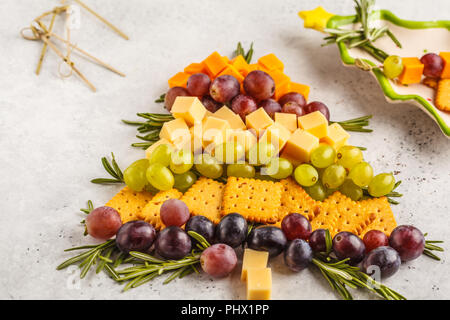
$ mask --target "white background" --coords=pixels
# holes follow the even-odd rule
[[[99,159],[113,151],[122,167],[143,156],[143,151],[129,147],[135,140],[135,128],[121,124],[121,119],[135,119],[136,112],[161,112],[162,106],[153,102],[167,87],[167,79],[190,63],[200,61],[215,50],[230,56],[239,40],[247,47],[253,40],[255,51],[254,59],[273,51],[285,64],[285,72],[294,80],[311,86],[310,100],[319,100],[328,104],[334,121],[370,114],[374,115],[371,134],[352,134],[351,143],[367,147],[365,157],[377,171],[394,171],[403,182],[399,190],[404,194],[400,205],[392,207],[400,224],[414,224],[435,239],[448,241],[449,207],[450,143],[427,115],[415,107],[405,104],[394,105],[386,103],[375,80],[359,70],[343,67],[334,46],[321,48],[322,34],[304,27],[296,12],[315,8],[320,2],[328,11],[339,14],[353,14],[353,1],[236,1],[193,1],[85,0],[131,37],[127,42],[82,10],[81,29],[73,31],[73,42],[128,74],[123,78],[74,56],[77,66],[99,90],[94,94],[76,76],[63,80],[58,77],[58,57],[50,51],[45,58],[40,77],[34,74],[42,43],[23,40],[18,32],[41,13],[58,4],[55,0],[1,0],[0,5],[0,242],[0,299],[96,298],[145,299],[245,299],[245,286],[239,280],[239,267],[229,278],[214,280],[205,275],[193,275],[162,286],[163,278],[125,293],[105,275],[90,274],[81,283],[66,270],[56,272],[55,267],[70,255],[62,251],[66,248],[95,241],[83,236],[83,228],[79,223],[84,217],[79,211],[89,198],[99,207],[120,190],[118,186],[100,186],[89,183],[90,179],[106,176]],[[400,271],[385,283],[412,299],[441,299],[450,297],[449,263],[447,252],[440,263],[425,257],[402,266]],[[273,272],[273,299],[337,299],[317,270],[313,269],[294,274],[286,268],[280,257],[270,262]],[[450,2],[446,0],[379,1],[377,7],[389,9],[403,18],[420,20],[449,19]],[[54,29],[62,33],[61,17]],[[374,298],[365,294],[355,294],[359,298]]]

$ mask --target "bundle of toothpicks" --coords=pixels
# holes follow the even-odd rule
[[[76,51],[97,64],[125,78],[125,74],[119,71],[103,61],[82,49],[70,41],[71,23],[75,11],[73,5],[66,3],[69,1],[62,0],[61,5],[56,7],[49,11],[45,12],[33,20],[30,26],[22,29],[21,32],[22,37],[28,40],[41,41],[43,44],[36,70],[36,74],[39,75],[44,59],[46,53],[48,48],[54,51],[58,57],[62,59],[59,65],[58,71],[61,77],[69,77],[74,73],[77,75],[95,92],[96,88],[83,74],[76,66],[71,57],[72,51]],[[123,32],[80,0],[72,0],[77,4],[98,19],[123,38],[127,40],[130,39]],[[62,16],[65,20],[65,36],[61,36],[53,32],[55,21],[57,16]],[[60,67],[64,64],[69,67],[69,73],[63,73]],[[65,52],[55,43],[59,41],[66,48]],[[42,21],[50,15],[50,21],[48,26]]]

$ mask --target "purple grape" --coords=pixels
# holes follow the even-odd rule
[[[317,111],[321,112],[326,118],[329,122],[330,117],[330,113],[328,107],[324,104],[322,102],[314,101],[306,105],[305,110],[307,115],[308,114]]]
[[[211,84],[209,91],[211,97],[216,101],[222,103],[226,103],[232,100],[236,96],[240,93],[240,85],[237,79],[230,75],[223,75],[216,78]]]
[[[371,251],[365,258],[362,263],[362,269],[366,274],[373,275],[370,273],[375,272],[376,268],[379,268],[380,273],[381,277],[386,278],[391,276],[396,273],[399,269],[401,262],[400,256],[397,251],[392,248],[388,246],[381,246]]]
[[[256,250],[269,252],[269,257],[273,257],[277,256],[282,253],[286,246],[287,245],[287,241],[286,237],[281,229],[276,227],[270,226],[266,226],[253,229],[250,233],[248,237],[247,243],[249,248]]]
[[[359,237],[352,233],[343,231],[345,232],[338,232],[333,239],[332,244],[333,250],[339,260],[349,258],[349,263],[353,265],[358,263],[363,260],[365,253],[365,246],[363,241]]]
[[[247,222],[243,216],[237,213],[231,213],[224,216],[216,227],[215,233],[217,242],[227,244],[233,248],[237,247],[242,244],[245,240],[248,232],[247,226]]]
[[[243,84],[244,89],[246,93],[258,101],[268,99],[272,97],[275,91],[275,83],[273,79],[270,75],[263,71],[259,70],[254,70],[249,73],[245,78]]]
[[[295,102],[286,102],[282,108],[282,112],[284,113],[288,113],[295,114],[298,116],[302,116],[305,114],[305,110],[299,104]]]
[[[301,106],[302,107],[306,106],[306,101],[303,95],[299,93],[295,92],[289,92],[281,97],[278,101],[281,106],[283,106],[288,102],[294,102]]]
[[[189,96],[189,94],[187,90],[185,88],[181,87],[173,87],[169,89],[165,96],[164,104],[166,109],[169,111],[170,111],[174,103],[176,98],[179,96]]]
[[[326,230],[324,229],[315,229],[311,234],[309,238],[309,243],[311,247],[314,252],[326,252]]]
[[[148,223],[141,220],[131,221],[124,224],[118,231],[116,235],[116,244],[120,251],[124,253],[128,253],[132,251],[146,252],[152,245],[156,238],[156,232],[154,227]]]
[[[443,59],[438,55],[434,53],[426,53],[420,60],[423,65],[424,63],[424,68],[423,73],[426,77],[435,78],[440,78],[441,75],[444,68],[445,63]]]
[[[196,216],[194,216],[189,219],[185,226],[186,233],[188,231],[193,231],[199,234],[205,238],[210,244],[213,242],[214,238],[215,227],[213,222],[204,216],[200,215]]]
[[[364,243],[366,248],[366,253],[368,253],[377,248],[383,246],[387,246],[389,242],[389,240],[385,233],[381,231],[377,230],[370,230],[364,235],[363,240]]]
[[[238,94],[232,101],[231,105],[231,109],[237,114],[245,121],[245,119],[246,115],[254,111],[258,108],[256,103],[254,99],[251,97],[247,95],[242,94]]]
[[[224,277],[231,273],[235,267],[237,263],[237,257],[234,249],[227,245],[222,243],[218,243],[220,244],[215,244],[209,247],[202,252],[200,259],[201,266],[203,270],[206,273],[214,277]]]
[[[284,252],[284,256],[285,264],[293,271],[298,272],[308,267],[312,260],[313,256],[313,252],[309,244],[305,240],[299,239],[295,239],[289,243],[287,247]]]
[[[167,199],[162,205],[160,209],[160,218],[164,225],[169,226],[178,226],[180,227],[186,223],[190,217],[190,213],[188,208],[186,204],[182,201],[178,199]]]
[[[203,73],[197,73],[192,75],[188,78],[187,85],[187,90],[191,96],[194,96],[201,97],[208,94],[209,93],[209,89],[211,82],[209,76]]]
[[[406,225],[402,225],[395,228],[392,232],[389,238],[389,245],[398,252],[402,261],[410,261],[415,259],[422,255],[425,245],[425,239],[421,231],[413,226]]]
[[[282,221],[281,227],[288,240],[300,239],[307,240],[311,234],[312,228],[310,223],[307,218],[300,214],[296,213],[292,213],[285,216]]]
[[[276,112],[281,112],[281,107],[279,103],[272,99],[267,99],[260,102],[259,101],[258,107],[262,107],[271,118],[274,118]]]
[[[207,95],[206,95],[201,98],[202,103],[207,110],[213,113],[215,112],[222,107],[222,104],[214,100],[211,96]]]
[[[191,240],[187,233],[179,227],[175,226],[170,226],[163,229],[159,234],[156,240],[155,245],[156,252],[161,256],[167,259],[171,259],[176,260],[180,259],[184,257],[190,252],[192,247]]]

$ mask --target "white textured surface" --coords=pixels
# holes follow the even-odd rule
[[[255,58],[270,52],[276,53],[285,63],[287,73],[293,80],[311,85],[311,99],[323,101],[330,107],[333,119],[339,120],[369,114],[375,115],[370,125],[375,131],[371,134],[353,134],[351,142],[368,148],[365,155],[377,171],[397,171],[397,179],[403,180],[401,205],[392,207],[399,223],[414,224],[434,238],[448,241],[450,162],[450,144],[432,120],[416,107],[404,104],[394,105],[386,103],[374,79],[356,69],[344,68],[341,64],[335,46],[320,48],[322,36],[315,31],[305,30],[296,14],[300,9],[313,9],[319,1],[179,1],[171,0],[85,1],[130,35],[131,41],[121,39],[87,14],[82,14],[81,29],[73,32],[73,38],[79,46],[99,56],[127,74],[124,79],[79,59],[79,67],[98,88],[98,93],[93,93],[76,77],[64,80],[57,77],[57,58],[52,52],[47,55],[39,78],[33,73],[42,44],[23,40],[17,32],[40,13],[56,5],[56,0],[1,0],[0,37],[1,42],[0,61],[0,215],[0,298],[13,299],[87,298],[154,299],[240,299],[245,298],[245,287],[239,281],[238,269],[229,279],[213,280],[205,275],[188,277],[163,286],[161,278],[122,295],[121,288],[104,275],[90,275],[80,283],[69,285],[76,277],[65,270],[57,272],[55,266],[69,256],[62,249],[92,241],[82,236],[83,229],[79,223],[83,217],[78,210],[91,198],[96,206],[105,203],[119,188],[93,185],[88,180],[104,175],[99,158],[114,151],[122,168],[143,155],[141,151],[128,146],[135,141],[135,128],[121,124],[120,119],[134,119],[136,112],[161,111],[161,106],[152,102],[167,88],[167,78],[191,62],[201,60],[214,50],[230,56],[239,40],[248,46],[251,41],[255,41]],[[402,266],[400,272],[385,282],[410,298],[419,299],[446,298],[450,297],[449,261],[447,252],[440,263],[424,257]],[[273,299],[332,299],[336,298],[320,275],[313,269],[292,275],[283,264],[281,257],[271,262],[274,273]],[[416,20],[449,19],[450,1],[387,1],[378,1],[378,7],[390,9],[402,17]],[[320,1],[325,8],[333,13],[348,14],[353,13],[353,1]],[[369,298],[364,294],[358,294],[358,298]]]

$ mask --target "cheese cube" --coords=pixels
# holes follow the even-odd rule
[[[398,78],[401,84],[409,84],[420,83],[422,76],[424,68],[424,66],[417,57],[411,57],[409,58],[402,58],[403,66],[403,70],[399,77]]]
[[[310,88],[309,86],[303,84],[292,82],[290,84],[290,91],[292,92],[296,92],[301,94],[304,96],[305,100],[309,100],[308,99]]]
[[[230,128],[229,124],[226,120],[220,119],[212,116],[207,118],[203,125],[203,140],[202,138],[204,148],[208,147],[209,144],[214,143],[215,146],[226,141],[226,133]]]
[[[281,97],[290,92],[291,92],[291,83],[289,82],[285,82],[275,87],[275,100],[279,100]]]
[[[187,81],[191,74],[183,72],[178,72],[178,73],[171,77],[168,81],[169,86],[170,88],[175,87],[186,87]]]
[[[218,52],[214,52],[204,60],[203,63],[210,74],[215,77],[227,66],[227,62],[225,62]]]
[[[254,130],[227,130],[226,141],[230,141],[235,142],[243,146],[244,146],[246,152],[254,145],[257,143],[257,139],[254,133],[252,131]]]
[[[194,154],[198,154],[202,152],[203,144],[202,145],[202,140],[203,126],[200,124],[196,124],[190,128],[191,142],[191,150]]]
[[[275,83],[275,86],[278,86],[283,84],[287,82],[290,82],[290,78],[281,71],[277,69],[269,71],[266,72],[273,78],[273,79]]]
[[[260,57],[258,60],[258,63],[263,66],[268,70],[272,70],[277,69],[283,72],[284,66],[283,62],[276,57],[273,53]]]
[[[247,75],[249,72],[249,66],[247,62],[243,56],[241,55],[239,55],[231,60],[231,64],[244,76],[248,76]]]
[[[450,52],[440,52],[439,55],[443,60],[444,62],[444,68],[441,74],[441,78],[444,79],[450,79]]]
[[[184,119],[187,124],[191,126],[202,121],[206,113],[206,109],[197,97],[182,96],[178,96],[175,100],[173,105],[171,109],[171,112],[175,118],[180,118]]]
[[[247,300],[271,300],[272,282],[272,276],[270,268],[251,268],[247,270]]]
[[[297,116],[296,114],[286,113],[276,112],[275,115],[275,123],[278,123],[282,125],[291,132],[294,132],[297,128]]]
[[[265,129],[274,123],[274,122],[264,109],[260,107],[255,111],[251,113],[246,116],[246,125],[248,129],[253,129],[255,130],[258,137],[261,135],[264,130]]]
[[[171,147],[173,147],[172,143],[166,139],[163,138],[154,143],[149,147],[146,149],[145,154],[147,159],[149,159],[152,152],[160,145],[168,145]]]
[[[228,65],[223,71],[218,74],[218,76],[227,75],[231,75],[237,79],[239,83],[242,83],[244,80],[244,76],[232,65]]]
[[[204,63],[191,63],[191,64],[184,68],[184,72],[193,75],[191,74],[200,73],[205,73],[205,66],[202,64]]]
[[[275,147],[278,151],[282,149],[283,148],[290,137],[291,136],[291,132],[282,125],[276,122],[275,123],[267,128],[264,132],[259,141],[263,141],[269,143],[270,143],[275,146]]]
[[[314,135],[319,139],[325,137],[328,133],[328,121],[324,115],[320,111],[316,111],[303,116],[298,117],[298,127]]]
[[[213,114],[214,117],[225,120],[229,123],[231,129],[236,129],[245,130],[246,126],[239,115],[235,114],[231,109],[226,106],[223,106]]]
[[[342,146],[346,144],[348,139],[351,135],[346,131],[337,123],[332,123],[328,128],[328,134],[324,137],[320,139],[320,142],[323,142],[330,145],[330,146],[334,147],[335,150],[337,150]]]
[[[291,136],[287,142],[282,152],[281,156],[290,160],[292,160],[296,163],[306,163],[310,161],[310,154],[312,150],[319,146],[319,139],[315,136],[308,132],[302,129],[297,129]]]
[[[190,140],[190,137],[189,128],[185,122],[182,118],[178,118],[164,123],[162,127],[159,135],[161,139],[165,139],[173,143],[174,141],[178,141],[180,137],[189,137]]]
[[[247,278],[247,270],[251,268],[260,269],[266,268],[267,267],[268,259],[268,251],[259,251],[246,248],[244,251],[242,266],[241,279],[241,281],[245,281]]]

